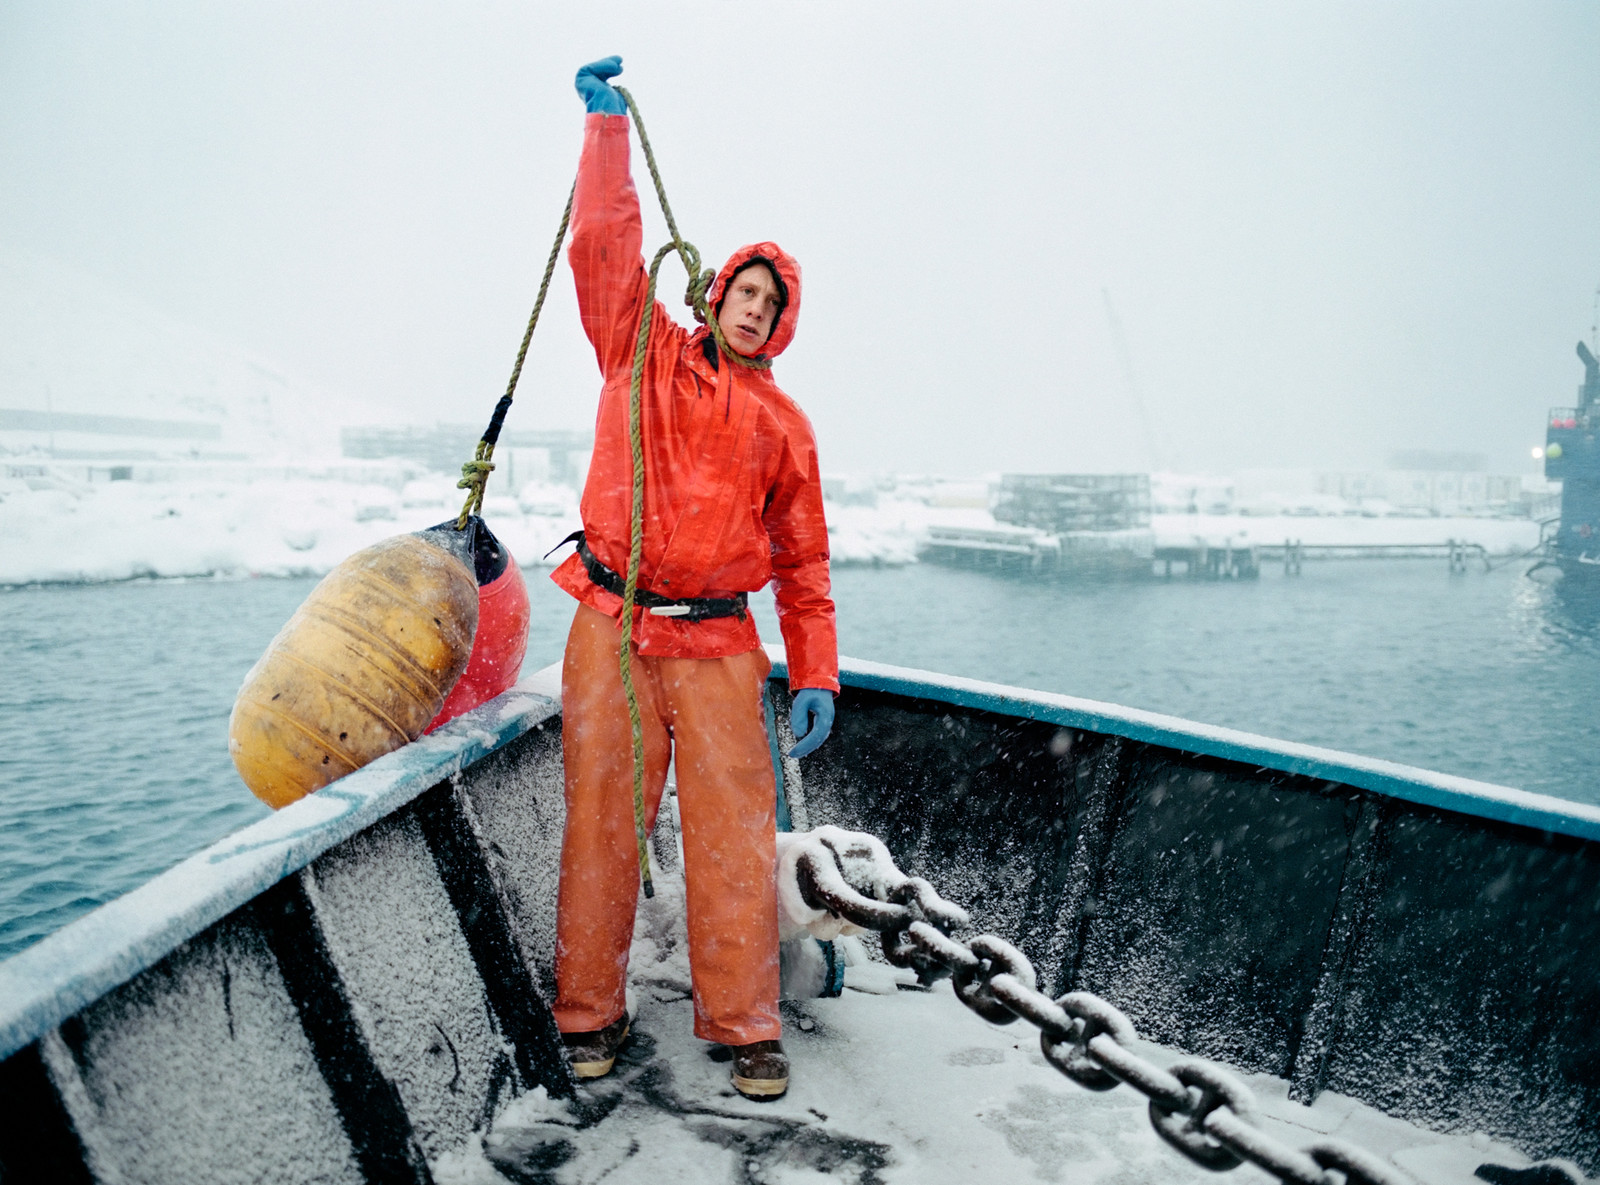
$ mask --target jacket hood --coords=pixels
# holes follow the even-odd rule
[[[787,302],[759,356],[770,360],[782,352],[794,339],[801,299],[801,272],[798,262],[774,242],[760,242],[741,247],[730,256],[717,275],[707,295],[707,307],[714,312],[722,298],[727,284],[738,271],[758,257],[769,261],[776,270],[786,292]]]

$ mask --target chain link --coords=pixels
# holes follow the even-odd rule
[[[980,935],[969,941],[966,945],[978,963],[957,968],[952,972],[952,984],[958,998],[981,1017],[996,1024],[1010,1024],[1020,1016],[997,997],[991,986],[997,976],[1004,975],[1020,997],[1024,993],[1035,994],[1037,976],[1029,960],[1008,943],[992,935]]]
[[[1053,1002],[1071,1021],[1070,1027],[1041,1028],[1040,1041],[1042,1054],[1054,1067],[1086,1089],[1103,1091],[1115,1088],[1121,1081],[1088,1052],[1090,1042],[1103,1034],[1123,1050],[1129,1050],[1137,1035],[1132,1025],[1120,1011],[1088,992],[1072,992]]]
[[[1149,1118],[1158,1135],[1197,1164],[1218,1171],[1236,1167],[1242,1161],[1232,1149],[1212,1136],[1205,1123],[1219,1107],[1227,1107],[1238,1120],[1254,1129],[1254,1098],[1246,1086],[1235,1077],[1203,1061],[1186,1061],[1169,1068],[1169,1072],[1188,1089],[1185,1106],[1173,1106],[1174,1100],[1150,1099]]]
[[[1409,1177],[1378,1157],[1344,1141],[1324,1136],[1303,1149],[1295,1149],[1260,1128],[1253,1094],[1239,1077],[1208,1061],[1185,1060],[1166,1070],[1133,1050],[1139,1035],[1126,1016],[1103,998],[1086,991],[1069,992],[1053,1000],[1037,990],[1037,977],[1029,960],[1011,944],[990,933],[960,940],[949,933],[969,920],[965,911],[940,897],[927,881],[897,874],[872,888],[883,895],[869,897],[848,882],[837,850],[829,860],[809,850],[797,862],[801,892],[807,904],[881,933],[885,956],[893,965],[914,969],[923,985],[950,974],[958,998],[977,1014],[998,1025],[1024,1019],[1039,1029],[1042,1054],[1053,1067],[1086,1089],[1104,1091],[1126,1083],[1148,1099],[1150,1122],[1162,1139],[1198,1165],[1221,1172],[1248,1161],[1290,1185],[1414,1185]]]
[[[1323,1138],[1312,1143],[1304,1150],[1318,1165],[1343,1175],[1347,1185],[1392,1185],[1397,1181],[1404,1182],[1405,1178],[1375,1155],[1347,1142],[1331,1138]]]

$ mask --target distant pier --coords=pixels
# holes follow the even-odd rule
[[[1490,552],[1481,543],[1458,540],[1410,543],[1307,543],[1291,538],[1275,545],[1225,540],[1217,544],[1198,538],[1190,542],[1156,544],[1154,534],[1147,530],[1055,534],[1037,529],[999,524],[993,527],[933,526],[918,549],[924,561],[1012,575],[1059,579],[1183,579],[1213,581],[1260,579],[1264,565],[1281,564],[1285,576],[1299,576],[1306,560],[1427,559],[1446,560],[1451,573],[1492,568]]]
[[[1306,557],[1317,559],[1385,559],[1446,558],[1451,572],[1463,572],[1480,562],[1486,572],[1491,569],[1490,552],[1480,543],[1455,540],[1423,543],[1378,543],[1308,544],[1298,540],[1286,540],[1280,544],[1233,543],[1225,541],[1220,546],[1199,539],[1187,544],[1157,546],[1154,551],[1156,573],[1167,580],[1178,574],[1196,580],[1259,579],[1264,562],[1282,562],[1284,575],[1300,575]]]
[[[1264,565],[1280,562],[1284,575],[1300,575],[1306,559],[1446,559],[1451,573],[1492,567],[1490,550],[1483,542],[1434,534],[1438,527],[1402,527],[1391,518],[1344,516],[1334,531],[1325,520],[1300,526],[1293,518],[1283,523],[1281,543],[1262,540],[1269,523],[1257,517],[1196,516],[1180,528],[1176,516],[1166,516],[1157,528],[1152,519],[1149,478],[1144,475],[1005,475],[996,491],[991,520],[930,524],[917,549],[921,558],[930,562],[1033,577],[1060,579],[1185,579],[1211,581],[1259,579]],[[1527,545],[1496,546],[1495,555],[1528,554]],[[1312,543],[1299,536],[1301,529],[1314,537]]]

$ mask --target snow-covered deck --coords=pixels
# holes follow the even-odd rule
[[[788,1096],[772,1104],[746,1101],[733,1090],[718,1048],[693,1037],[681,880],[658,873],[656,899],[642,902],[631,962],[633,1034],[611,1077],[580,1087],[576,1101],[551,1100],[541,1088],[513,1102],[488,1130],[433,1165],[438,1185],[693,1183],[903,1182],[923,1185],[1042,1181],[1092,1185],[1164,1185],[1219,1180],[1218,1175],[1188,1162],[1153,1133],[1144,1099],[1128,1086],[1100,1094],[1079,1088],[1044,1062],[1035,1031],[1024,1023],[992,1026],[959,1004],[946,980],[927,991],[896,989],[888,966],[850,967],[846,976],[874,990],[782,1005],[793,1078]],[[1288,1100],[1284,1079],[1243,1074],[1257,1095],[1263,1127],[1296,1148],[1321,1135],[1336,1135],[1384,1158],[1424,1185],[1481,1185],[1472,1172],[1483,1162],[1522,1166],[1530,1161],[1513,1148],[1477,1134],[1441,1135],[1389,1117],[1352,1099],[1327,1091],[1309,1108]],[[1241,1185],[1275,1179],[1247,1164],[1225,1176]],[[1182,1055],[1145,1042],[1139,1051],[1160,1065]]]

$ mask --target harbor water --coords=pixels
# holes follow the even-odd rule
[[[1600,602],[1523,576],[1522,566],[1450,575],[1443,561],[1308,562],[1303,576],[1286,577],[1270,566],[1258,582],[1045,583],[932,566],[838,569],[834,575],[843,654],[1101,700],[1416,765],[1589,803],[1600,803],[1593,739],[1594,704],[1600,693]],[[0,593],[0,887],[0,957],[10,954],[268,811],[239,782],[226,753],[227,716],[242,676],[315,582],[305,580],[171,581],[16,589]],[[558,659],[573,602],[533,571],[530,669]],[[755,603],[764,636],[778,638],[769,595]]]

